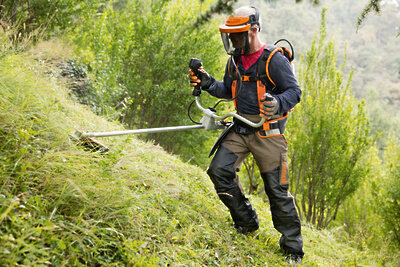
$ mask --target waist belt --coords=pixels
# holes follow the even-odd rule
[[[255,128],[250,126],[243,122],[235,118],[233,120],[234,124],[233,128],[236,133],[246,135],[254,133],[258,131],[260,131],[260,132],[262,136],[277,135],[281,134],[279,128],[278,121],[271,122],[269,125],[270,125],[270,130],[262,131],[263,130],[263,126]]]

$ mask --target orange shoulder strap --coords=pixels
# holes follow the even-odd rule
[[[284,53],[281,47],[278,47],[272,51],[268,57],[267,61],[266,62],[266,68],[265,66],[267,76],[270,82],[275,86],[276,86],[276,85],[270,76],[268,66],[269,68],[269,64],[272,57],[275,53],[279,51],[283,54]]]
[[[237,92],[237,80],[234,80],[232,83],[231,89],[232,91],[232,98],[234,99],[233,101],[236,111],[237,109],[237,98],[236,100]]]

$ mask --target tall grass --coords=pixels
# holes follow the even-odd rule
[[[66,89],[59,83],[46,61],[33,59],[27,53],[20,55],[7,55],[0,59],[0,264],[6,266],[18,265],[91,266],[168,266],[281,266],[285,264],[278,244],[279,234],[274,230],[267,203],[256,197],[250,197],[260,217],[261,228],[253,236],[236,235],[228,211],[217,198],[213,188],[206,175],[200,168],[184,163],[177,157],[167,153],[161,148],[132,137],[115,137],[102,140],[112,151],[107,154],[98,154],[85,151],[67,137],[77,129],[90,131],[121,130],[120,125],[95,115],[87,108],[69,100]],[[369,266],[379,263],[379,257],[367,251],[360,251],[336,240],[334,232],[320,231],[304,226],[305,266]]]

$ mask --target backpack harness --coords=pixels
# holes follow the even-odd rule
[[[233,80],[231,88],[232,92],[232,96],[235,108],[237,111],[237,100],[239,76],[240,76],[242,82],[248,82],[257,81],[257,90],[258,102],[260,110],[260,117],[263,117],[267,119],[263,114],[263,103],[261,100],[266,92],[267,94],[267,87],[270,92],[277,93],[276,85],[270,76],[269,71],[269,64],[272,57],[275,53],[280,52],[288,59],[291,65],[294,58],[293,48],[289,41],[280,38],[274,45],[270,45],[265,48],[257,63],[257,77],[244,75],[238,76],[237,70],[232,61],[232,55],[229,59],[228,64],[228,73]],[[255,129],[261,137],[265,137],[278,136],[283,134],[284,128],[286,121],[282,121],[288,117],[288,111],[278,117],[266,121],[259,129]],[[291,46],[292,54],[287,48],[280,46],[276,46],[276,44],[281,41],[286,41]],[[239,129],[243,127],[247,129],[249,128],[240,123],[240,121],[235,121],[240,125]],[[235,62],[238,62],[239,56],[235,57]],[[279,125],[280,120],[283,125]]]

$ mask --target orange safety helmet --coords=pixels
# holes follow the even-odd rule
[[[249,30],[256,25],[260,31],[259,13],[256,7],[250,7],[255,10],[255,14],[253,14],[247,17],[243,16],[229,16],[225,21],[219,28],[221,35],[222,41],[224,45],[226,51],[229,55],[248,54],[250,50],[248,35]],[[235,48],[231,42],[230,37],[232,33],[236,35],[243,34],[242,38],[246,38],[246,43],[244,48]]]

